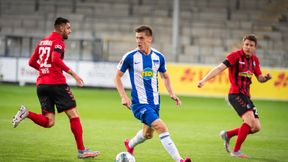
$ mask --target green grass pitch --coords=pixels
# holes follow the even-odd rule
[[[33,161],[37,162],[42,161],[61,161],[65,162],[80,161],[113,162],[117,153],[125,150],[123,143],[124,139],[133,137],[137,131],[142,127],[141,123],[134,118],[131,112],[126,109],[121,105],[117,90],[79,88],[73,87],[72,92],[76,98],[84,132],[84,141],[87,147],[92,149],[101,151],[101,155],[97,158],[82,160],[77,159],[76,154],[76,146],[70,128],[69,121],[64,113],[56,114],[56,125],[50,129],[45,129],[36,125],[28,119],[24,120],[16,129],[12,128],[11,119],[18,110],[19,105],[24,104],[32,111],[40,113],[40,109],[35,86],[27,86],[21,87],[9,84],[0,84],[0,162],[20,161]],[[183,157],[189,155],[196,162],[228,162],[237,161],[246,162],[277,162],[288,161],[288,102],[278,101],[265,101],[255,100],[254,103],[258,109],[262,125],[262,131],[253,135],[249,135],[241,150],[252,158],[246,159],[241,159],[231,158],[224,150],[222,141],[218,135],[221,130],[235,128],[241,124],[241,120],[224,99],[193,97],[181,96],[183,105],[179,108],[176,108],[175,103],[167,96],[162,96],[161,101],[161,117],[167,124],[172,138],[177,146],[180,153]],[[161,145],[158,135],[154,133],[154,138],[136,147],[135,156],[137,162],[174,162]],[[235,140],[234,137],[230,143],[234,146]]]

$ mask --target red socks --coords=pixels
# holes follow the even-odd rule
[[[83,132],[81,123],[79,118],[72,118],[70,119],[70,123],[71,131],[73,132],[77,146],[78,150],[84,150],[85,148],[83,142],[83,135],[82,137]]]
[[[41,114],[37,114],[33,112],[29,111],[28,116],[29,120],[30,119],[35,123],[43,127],[48,128],[49,126],[49,119],[43,115]]]
[[[231,137],[238,135],[239,128],[235,128],[235,129],[230,130],[226,132],[227,134],[228,139],[229,138],[233,138]]]
[[[238,131],[238,137],[236,141],[235,147],[234,148],[234,152],[235,152],[239,151],[242,144],[245,140],[247,136],[251,130],[251,128],[248,124],[244,123],[240,126],[240,127]]]
[[[83,138],[82,136],[83,132],[81,123],[79,118],[71,118],[70,120],[70,124],[71,130],[74,135],[78,150],[84,150],[85,148],[83,142]],[[49,120],[48,118],[41,114],[37,114],[29,111],[28,118],[32,120],[35,123],[43,127],[48,128],[49,126]]]

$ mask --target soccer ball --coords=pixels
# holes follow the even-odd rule
[[[119,152],[121,153],[117,154],[115,161],[116,162],[136,162],[136,161],[133,155],[128,152]]]

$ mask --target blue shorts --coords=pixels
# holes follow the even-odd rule
[[[140,104],[134,104],[131,106],[132,110],[132,111],[135,117],[143,123],[149,126],[151,126],[151,123],[157,119],[159,119],[159,114],[160,106],[158,105]]]

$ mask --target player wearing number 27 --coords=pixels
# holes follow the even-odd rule
[[[12,125],[16,128],[23,119],[28,118],[32,120],[36,124],[45,128],[49,128],[53,126],[55,122],[55,111],[54,106],[56,106],[58,113],[65,112],[68,117],[70,121],[71,130],[74,136],[77,145],[78,153],[78,158],[85,158],[98,156],[99,152],[94,152],[89,150],[84,147],[82,134],[83,134],[82,126],[81,124],[79,115],[76,108],[76,103],[75,99],[72,94],[69,87],[66,82],[66,79],[61,71],[64,71],[72,76],[76,81],[78,86],[83,86],[84,84],[82,79],[63,62],[65,45],[64,40],[69,38],[67,37],[71,32],[71,26],[69,20],[60,17],[55,20],[54,26],[54,30],[51,34],[40,41],[37,46],[29,61],[29,65],[38,71],[39,75],[37,79],[37,93],[40,104],[41,104],[42,114],[37,114],[28,110],[25,106],[21,106],[18,112],[15,116],[12,121]]]

